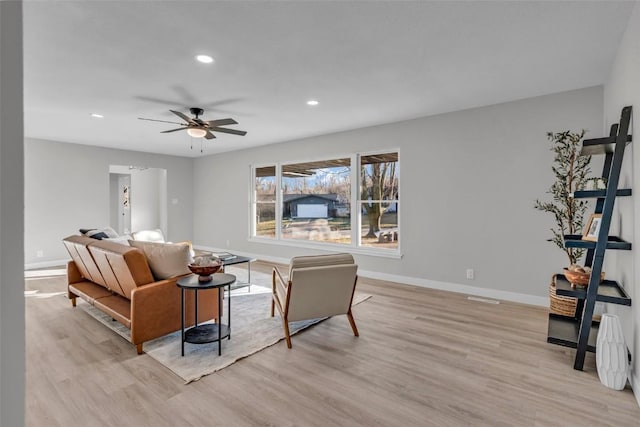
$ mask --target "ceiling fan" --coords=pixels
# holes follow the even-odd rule
[[[179,111],[169,110],[174,114],[184,120],[184,123],[173,122],[169,121],[144,118],[138,118],[144,120],[168,123],[177,124],[181,127],[160,132],[162,133],[168,133],[182,130],[186,130],[189,135],[195,138],[213,139],[217,137],[212,132],[228,133],[229,134],[244,136],[248,132],[221,127],[219,126],[237,124],[236,120],[229,118],[205,121],[198,117],[205,111],[201,108],[193,107],[189,109],[194,118],[192,118]]]

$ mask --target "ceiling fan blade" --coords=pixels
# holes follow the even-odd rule
[[[224,118],[226,119],[211,120],[206,122],[211,126],[213,127],[217,126],[226,125],[237,124],[237,123],[234,119],[230,118]]]
[[[216,138],[215,135],[214,135],[209,131],[208,130],[204,137],[206,139],[212,139]]]
[[[171,100],[162,99],[158,98],[145,96],[141,95],[137,95],[139,96],[135,96],[135,98],[141,100],[154,103],[161,104],[166,105],[164,106],[170,105],[184,107],[184,108],[188,108],[187,106],[188,102],[183,106],[181,101]]]
[[[189,129],[187,128],[189,127],[185,126],[183,127],[174,129],[163,131],[160,132],[163,133],[168,133],[177,131]]]
[[[232,129],[230,129],[218,127],[213,127],[209,129],[211,130],[209,131],[217,132],[226,133],[243,136],[248,132]]]
[[[192,120],[194,119],[192,119],[181,112],[173,110],[168,110],[170,111],[184,120],[188,123],[191,124],[197,125],[197,123]]]
[[[175,124],[179,125],[183,125],[183,123],[174,122],[170,121],[161,120],[153,119],[143,118],[139,118],[137,119],[143,120],[159,122]]]
[[[198,104],[199,105],[206,110],[214,111],[220,111],[217,107],[222,105],[234,103],[245,100],[243,99],[245,98],[225,98],[227,99],[223,99],[211,102],[205,103],[200,102],[200,103],[195,102],[194,104]],[[171,104],[166,104],[169,105],[173,105]]]

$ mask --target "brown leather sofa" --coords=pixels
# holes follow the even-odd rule
[[[62,240],[72,259],[67,266],[68,296],[75,308],[77,296],[104,312],[131,330],[130,339],[136,347],[138,354],[142,353],[143,343],[180,329],[181,325],[181,293],[175,282],[183,276],[156,281],[153,276],[143,252],[139,249],[113,242],[97,240],[84,236],[71,236]],[[219,293],[217,289],[198,291],[198,323],[217,318]],[[185,326],[192,326],[194,322],[194,291],[185,291]]]

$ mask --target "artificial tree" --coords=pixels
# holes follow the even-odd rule
[[[557,225],[551,229],[553,236],[550,240],[566,253],[570,265],[576,264],[585,252],[583,248],[564,248],[564,235],[578,234],[582,232],[584,216],[589,204],[582,199],[576,199],[572,196],[575,191],[583,190],[590,179],[586,177],[590,172],[590,166],[591,156],[579,156],[582,139],[587,131],[583,130],[579,133],[568,131],[556,133],[548,132],[547,137],[552,143],[551,150],[555,153],[552,170],[556,179],[547,192],[552,195],[552,201],[544,202],[536,200],[535,205],[536,209],[553,214]]]

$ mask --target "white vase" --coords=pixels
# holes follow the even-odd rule
[[[610,314],[603,314],[601,320],[597,337],[596,350],[596,363],[598,375],[602,384],[615,390],[621,390],[625,387],[628,373],[627,350],[624,340],[622,327],[618,316]]]

